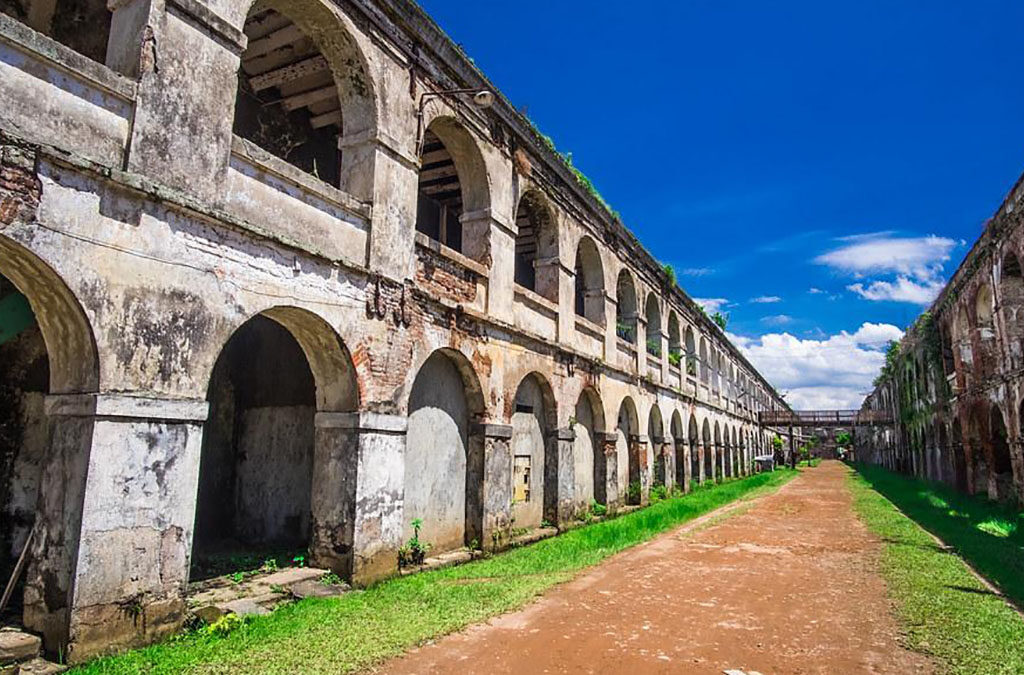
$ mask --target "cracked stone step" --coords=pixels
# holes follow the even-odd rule
[[[7,664],[27,661],[39,656],[41,648],[41,639],[37,636],[12,628],[2,628],[0,632],[0,664]]]

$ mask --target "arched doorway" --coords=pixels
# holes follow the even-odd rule
[[[716,481],[720,482],[725,478],[724,449],[720,423],[716,421],[714,427],[714,452],[712,453],[715,457],[715,471],[714,476]]]
[[[702,452],[704,459],[702,460],[703,470],[704,479],[714,482],[717,470],[716,465],[715,448],[714,448],[711,428],[708,418],[704,419],[702,429]]]
[[[989,425],[992,451],[992,479],[995,484],[995,496],[1001,501],[1015,500],[1016,496],[1013,485],[1013,472],[1011,460],[1008,435],[1001,411],[997,405],[992,405],[990,412],[990,421]]]
[[[577,504],[582,508],[587,508],[592,500],[604,505],[608,504],[607,487],[607,463],[602,445],[597,439],[597,433],[604,430],[603,410],[599,395],[593,388],[587,387],[580,395],[576,403],[573,427],[574,435],[574,469]]]
[[[632,505],[640,504],[642,492],[640,459],[639,454],[639,444],[637,436],[639,427],[636,407],[631,397],[626,397],[620,406],[616,429],[617,433],[616,444],[619,471],[618,482],[620,491],[625,498],[625,503]]]
[[[482,545],[482,439],[471,433],[470,423],[482,418],[484,412],[483,397],[477,376],[465,356],[455,350],[441,349],[432,353],[418,370],[410,393],[405,470],[404,538],[412,536],[412,520],[422,520],[419,538],[436,552],[451,550],[475,541]]]
[[[21,573],[0,623],[11,621],[43,634],[47,651],[61,650],[68,641],[68,609],[71,604],[93,427],[92,417],[47,413],[44,401],[47,396],[97,393],[99,382],[98,356],[90,323],[75,296],[55,270],[20,245],[0,235],[0,451],[0,578],[5,586],[31,532],[36,528],[28,548],[28,567]]]
[[[214,366],[207,394],[210,410],[203,434],[190,573],[191,582],[247,567],[256,567],[269,558],[286,565],[297,555],[309,555],[312,561],[346,575],[351,573],[352,531],[337,532],[338,522],[352,523],[340,501],[354,503],[355,479],[346,482],[340,491],[333,483],[346,473],[337,463],[355,463],[355,456],[337,459],[331,434],[316,432],[316,412],[350,412],[358,409],[358,389],[351,361],[332,327],[308,311],[292,307],[276,307],[255,316],[240,326],[226,342]],[[314,492],[326,491],[314,500]]]
[[[648,418],[648,435],[651,445],[654,462],[654,473],[652,486],[667,486],[670,475],[668,467],[670,460],[665,451],[665,441],[663,419],[656,402],[651,408]]]
[[[517,527],[536,528],[545,519],[552,523],[557,522],[557,498],[558,488],[557,449],[549,453],[547,445],[557,427],[555,403],[549,384],[539,374],[531,373],[522,380],[517,389],[511,421],[512,425],[512,517]]]
[[[687,475],[688,461],[686,449],[686,436],[683,427],[681,416],[678,410],[673,412],[670,425],[670,429],[675,455],[675,483],[678,489],[684,491],[689,489],[689,483],[687,479]]]
[[[959,491],[966,493],[968,490],[968,466],[964,450],[964,445],[962,429],[959,418],[954,416],[950,438],[950,449],[952,458],[953,480],[954,487]]]
[[[702,468],[702,458],[704,451],[700,441],[699,428],[695,415],[691,412],[688,425],[688,436],[690,455],[690,485],[700,484],[704,481],[704,476]]]

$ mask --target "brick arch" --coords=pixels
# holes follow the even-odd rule
[[[99,355],[91,323],[75,294],[52,267],[27,249],[10,239],[0,235],[0,270],[27,299],[43,336],[49,360],[50,380],[50,393],[80,393],[97,391],[100,383]]]

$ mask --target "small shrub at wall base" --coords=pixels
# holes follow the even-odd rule
[[[422,565],[430,548],[430,544],[419,541],[419,533],[422,527],[422,519],[416,518],[411,521],[411,525],[414,531],[413,535],[407,543],[399,548],[398,553],[398,563],[400,568],[412,566]]]
[[[627,499],[631,502],[639,502],[641,495],[641,485],[639,481],[633,481],[628,485],[627,492]]]
[[[606,505],[597,502],[596,500],[592,499],[590,503],[590,513],[595,516],[603,516],[607,514],[607,509]]]
[[[667,498],[668,492],[664,484],[657,484],[652,487],[650,493],[650,499],[651,503],[663,500]]]

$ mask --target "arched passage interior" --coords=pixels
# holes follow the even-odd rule
[[[639,504],[641,499],[641,482],[638,434],[638,418],[635,403],[628,397],[623,400],[619,410],[616,429],[616,445],[619,475],[618,480],[619,490],[625,497],[627,504]]]
[[[545,520],[553,523],[557,521],[557,449],[548,452],[548,440],[552,438],[557,426],[554,399],[549,385],[539,374],[531,373],[522,380],[517,389],[512,417],[512,517],[516,527],[536,528]]]
[[[99,382],[98,356],[90,324],[75,296],[53,269],[22,246],[0,236],[0,367],[0,524],[0,584],[5,585],[33,527],[38,526],[28,553],[29,564],[17,582],[1,622],[23,623],[30,629],[44,634],[46,649],[55,650],[67,643],[67,607],[70,602],[82,520],[82,508],[92,435],[92,418],[47,415],[43,402],[47,395],[96,393]]]
[[[670,457],[666,454],[665,443],[665,431],[661,413],[658,404],[653,404],[648,417],[648,435],[653,453],[654,467],[653,486],[666,486],[670,476],[669,469]]]
[[[600,399],[595,390],[588,387],[580,395],[576,404],[573,424],[574,438],[574,469],[577,504],[581,507],[587,507],[592,499],[601,504],[607,504],[607,465],[602,445],[597,439],[597,433],[604,430],[603,414]]]
[[[405,469],[404,527],[406,538],[412,536],[412,520],[422,520],[421,540],[430,544],[435,552],[451,550],[473,542],[482,543],[482,512],[481,497],[483,473],[483,442],[479,435],[471,433],[470,425],[484,415],[483,398],[477,377],[466,357],[456,350],[442,349],[432,353],[419,369],[410,393]]]
[[[190,576],[193,581],[258,564],[270,557],[285,565],[298,555],[308,555],[343,575],[351,572],[351,531],[333,532],[337,522],[353,522],[345,513],[354,506],[354,478],[339,490],[317,482],[337,480],[332,435],[316,431],[316,412],[344,412],[358,409],[358,390],[351,361],[339,338],[325,321],[304,310],[280,306],[254,316],[239,327],[224,344],[212,371],[207,396],[211,410],[203,431]],[[330,523],[331,534],[314,544],[317,522]],[[314,490],[326,490],[322,498],[313,499]],[[355,456],[342,460],[355,464]]]

